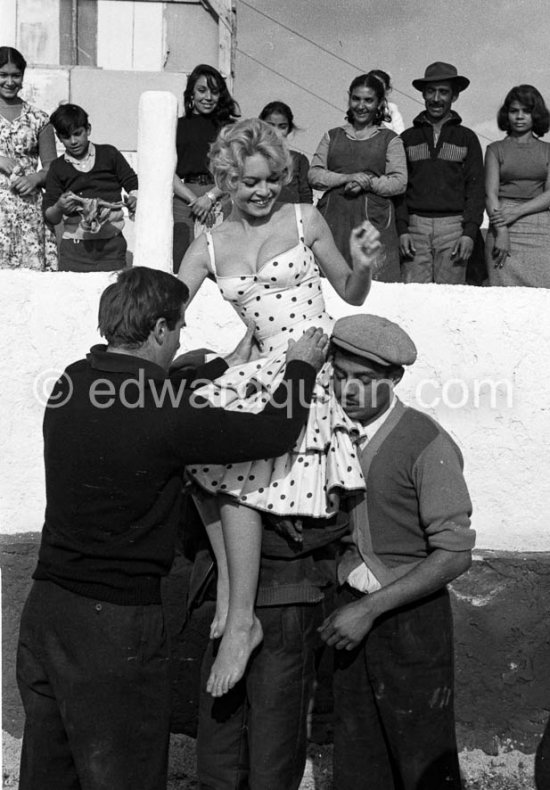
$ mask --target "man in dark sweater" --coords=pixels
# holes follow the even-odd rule
[[[293,444],[306,418],[316,373],[323,362],[329,339],[319,330],[312,329],[288,349],[286,375],[263,412],[256,414],[229,412],[209,406],[192,388],[221,374],[229,365],[249,359],[252,343],[251,329],[227,360],[216,359],[191,374],[181,369],[171,376],[167,373],[179,344],[188,292],[185,285],[167,273],[141,267],[125,270],[101,295],[98,325],[109,346],[94,346],[87,358],[70,365],[54,387],[43,419],[47,506],[37,568],[22,618],[18,654],[18,681],[26,715],[20,774],[20,790],[161,790],[166,784],[169,719],[168,651],[160,602],[160,581],[170,570],[180,509],[182,473],[187,463],[224,463],[279,455]]]
[[[334,763],[334,786],[340,790],[356,790],[367,782],[378,790],[459,790],[461,786],[454,722],[453,634],[447,584],[468,569],[475,535],[470,526],[471,504],[462,471],[462,455],[452,438],[430,417],[400,403],[392,391],[403,375],[403,366],[414,362],[417,350],[409,336],[395,324],[377,316],[358,315],[338,320],[332,333],[335,393],[348,415],[362,425],[358,438],[360,458],[368,492],[350,507],[352,534],[338,565],[339,607],[322,624],[321,637],[336,648]]]
[[[402,257],[402,273],[404,281],[410,283],[426,283],[465,284],[467,262],[472,254],[475,239],[483,218],[484,202],[484,176],[482,154],[479,140],[473,132],[462,125],[460,116],[450,108],[460,94],[469,84],[469,79],[458,75],[456,67],[446,63],[436,62],[427,67],[424,78],[413,80],[413,87],[422,92],[426,109],[415,118],[412,126],[401,134],[407,156],[408,182],[406,193],[396,199],[396,219]]]
[[[63,104],[55,110],[50,119],[58,138],[65,148],[65,153],[52,163],[48,172],[43,206],[46,218],[53,225],[63,222],[63,233],[60,246],[59,271],[114,271],[125,267],[127,244],[122,232],[124,226],[122,190],[127,193],[126,204],[132,216],[135,212],[139,179],[122,154],[114,146],[94,144],[89,139],[91,129],[86,112],[79,105]]]

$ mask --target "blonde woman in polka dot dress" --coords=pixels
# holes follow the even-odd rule
[[[223,297],[233,305],[246,323],[254,322],[259,359],[229,369],[222,377],[200,391],[213,403],[229,409],[260,411],[283,374],[287,345],[313,326],[331,332],[333,321],[325,309],[318,264],[337,293],[350,304],[361,305],[369,292],[372,273],[379,259],[379,233],[367,223],[351,232],[352,269],[342,257],[323,218],[313,206],[276,202],[283,185],[291,179],[292,160],[287,146],[266,123],[252,118],[223,129],[210,152],[210,164],[217,186],[232,197],[232,212],[224,223],[194,241],[185,256],[178,276],[188,285],[191,300],[207,277],[213,274]],[[262,639],[261,625],[253,613],[261,548],[261,518],[258,510],[282,516],[328,518],[338,510],[338,490],[358,490],[365,486],[355,455],[352,435],[354,427],[334,399],[330,386],[330,366],[328,362],[319,374],[308,423],[292,451],[284,456],[239,465],[193,467],[187,471],[203,490],[218,496],[200,496],[200,507],[218,564],[218,603],[210,637],[223,637],[206,689],[214,696],[222,696],[242,677],[250,654]]]

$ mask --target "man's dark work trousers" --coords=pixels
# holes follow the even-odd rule
[[[337,650],[334,680],[335,710],[334,764],[334,787],[338,790],[362,790],[368,788],[379,790],[460,790],[461,784],[456,744],[453,699],[453,637],[449,596],[445,589],[431,596],[380,617],[362,643],[354,651]],[[357,599],[344,588],[339,606]]]
[[[170,706],[169,702],[168,647],[160,605],[123,606],[83,597],[66,590],[49,581],[35,581],[23,611],[17,664],[18,683],[26,715],[21,763],[20,790],[166,790]]]

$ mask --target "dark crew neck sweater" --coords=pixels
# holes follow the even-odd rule
[[[216,360],[190,374],[168,378],[162,368],[138,357],[107,352],[104,346],[94,346],[87,358],[70,365],[53,389],[43,424],[47,506],[35,579],[49,580],[80,595],[123,605],[160,603],[160,578],[168,573],[173,559],[176,529],[180,516],[183,467],[191,463],[228,463],[280,455],[293,445],[306,418],[316,375],[311,366],[299,361],[289,362],[284,379],[263,412],[256,414],[226,411],[212,406],[194,396],[192,383],[215,379],[228,367],[223,360]]]

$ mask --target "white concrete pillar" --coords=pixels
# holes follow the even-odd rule
[[[163,270],[168,272],[172,272],[172,243],[173,229],[172,210],[173,180],[176,164],[175,135],[178,108],[176,98],[171,92],[147,91],[140,96],[138,115],[138,145],[137,152],[138,162],[139,194],[135,224],[134,266],[146,266]]]

